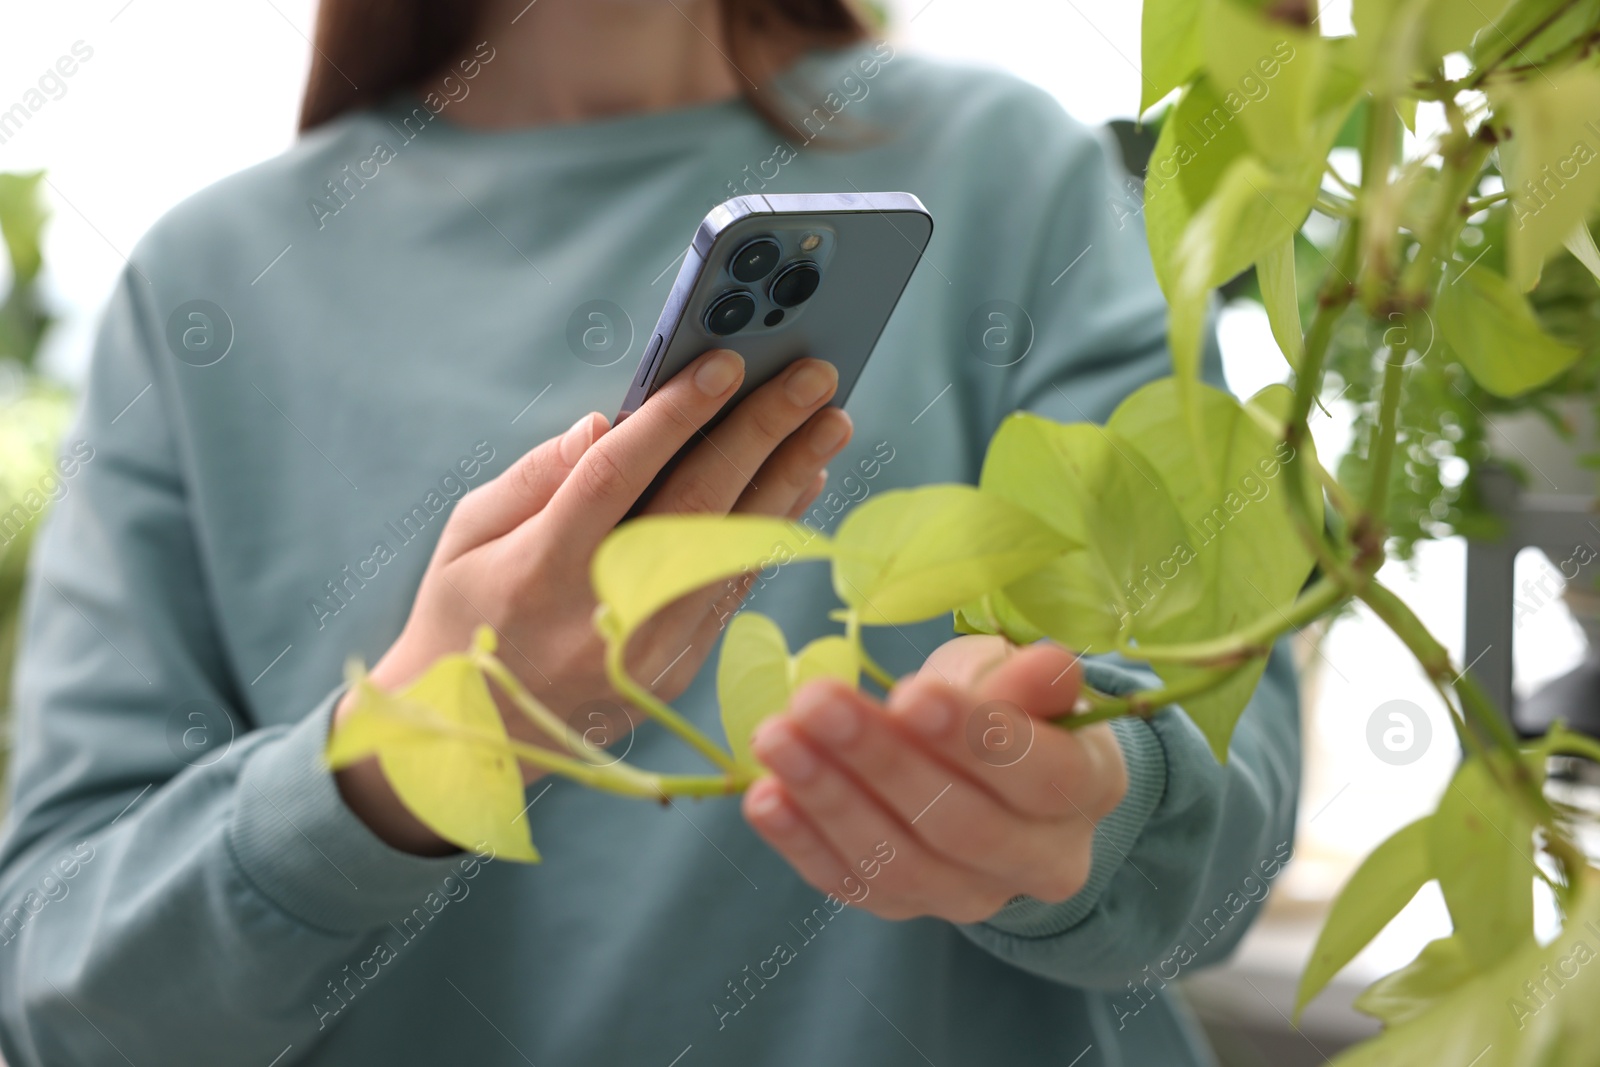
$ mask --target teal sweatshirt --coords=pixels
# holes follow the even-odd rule
[[[987,438],[1011,410],[1101,422],[1130,390],[1168,371],[1163,312],[1131,189],[1108,139],[1074,122],[1044,93],[1003,74],[951,66],[872,45],[809,56],[769,93],[801,117],[785,136],[740,101],[564,126],[482,133],[452,122],[450,107],[473,83],[333,121],[276,158],[196,194],[159,222],[134,251],[100,326],[82,412],[63,449],[63,490],[36,547],[17,685],[12,796],[0,857],[0,1047],[11,1066],[649,1065],[1184,1065],[1210,1061],[1166,985],[1229,952],[1290,849],[1298,770],[1297,706],[1287,657],[1276,655],[1221,767],[1180,709],[1116,725],[1131,778],[1126,800],[1098,829],[1088,886],[1060,905],[1018,898],[984,924],[882,920],[811,890],[743,822],[736,799],[651,805],[544,779],[527,795],[540,866],[467,855],[425,859],[389,849],[349,812],[320,758],[347,657],[374,659],[396,638],[452,502],[585,412],[616,410],[692,231],[712,204],[742,192],[910,190],[936,217],[934,238],[848,405],[857,431],[807,522],[829,529],[852,502],[894,488],[976,479]],[[829,586],[799,564],[766,575],[750,599],[797,643],[831,629]],[[952,630],[940,621],[870,633],[870,651],[893,671],[912,671]],[[699,759],[660,729],[637,732],[627,758],[662,771],[700,771]],[[678,703],[702,730],[719,730],[710,668]],[[1096,661],[1089,678],[1112,691],[1142,683],[1134,667]],[[609,302],[613,334],[584,334],[597,301]]]

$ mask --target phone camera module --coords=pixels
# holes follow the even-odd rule
[[[737,281],[748,284],[753,283],[769,275],[777,265],[782,252],[777,242],[769,238],[758,238],[747,243],[735,254],[730,263],[730,272]]]
[[[820,283],[820,272],[815,264],[808,262],[798,262],[784,269],[772,283],[769,294],[774,303],[783,308],[791,308],[802,304],[814,294]]]
[[[743,291],[734,291],[725,294],[717,299],[706,312],[704,322],[707,331],[713,335],[726,336],[737,332],[749,324],[756,310],[755,300],[750,293]]]

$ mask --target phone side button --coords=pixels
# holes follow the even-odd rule
[[[662,335],[656,334],[653,338],[648,351],[641,361],[641,370],[638,380],[634,383],[636,387],[644,387],[650,380],[655,371],[663,340]]]

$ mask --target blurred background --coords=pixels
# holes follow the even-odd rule
[[[76,70],[22,120],[1,124],[0,217],[9,252],[0,270],[0,453],[0,680],[14,622],[15,592],[28,542],[19,514],[31,522],[51,494],[46,468],[85,365],[90,337],[125,255],[159,215],[195,190],[282,150],[292,141],[300,88],[307,69],[314,0],[245,0],[229,4],[174,3],[169,0],[90,0],[69,5],[11,5],[0,49],[0,112],[19,101],[62,56],[77,56]],[[1307,762],[1296,858],[1234,964],[1185,983],[1226,1063],[1315,1063],[1369,1027],[1347,1007],[1352,994],[1383,969],[1398,967],[1448,926],[1441,902],[1427,890],[1308,1012],[1303,1033],[1286,1024],[1295,983],[1326,902],[1362,855],[1394,830],[1431,809],[1457,758],[1445,711],[1400,646],[1375,622],[1355,611],[1325,630],[1303,635]],[[1081,122],[1099,124],[1134,118],[1139,94],[1139,5],[1115,0],[891,0],[885,6],[896,45],[943,57],[1004,68],[1049,90]],[[1582,662],[1587,644],[1563,597],[1562,561],[1531,549],[1517,557],[1514,586],[1523,591],[1514,619],[1515,687],[1524,696]],[[1409,563],[1392,563],[1384,573],[1459,658],[1462,652],[1465,547],[1459,537],[1422,539]],[[1244,395],[1288,376],[1259,305],[1235,299],[1221,311],[1220,332],[1230,386]],[[1332,397],[1313,427],[1325,460],[1342,454],[1351,440],[1354,407]],[[1404,744],[1376,745],[1370,723],[1389,726],[1395,703],[1415,720]],[[1449,456],[1425,472],[1448,488],[1466,476],[1465,462]],[[1332,0],[1322,11],[1325,33],[1348,31],[1348,0]]]

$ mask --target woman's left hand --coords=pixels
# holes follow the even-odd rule
[[[889,920],[931,915],[962,924],[986,920],[1019,893],[1055,903],[1074,895],[1088,879],[1095,823],[1115,808],[1128,787],[1120,745],[1106,723],[1070,731],[1042,721],[1071,713],[1078,697],[1082,672],[1075,655],[1049,643],[1018,648],[995,636],[955,638],[935,651],[919,673],[899,682],[884,704],[834,681],[815,681],[798,692],[787,711],[764,722],[752,743],[756,756],[775,773],[754,783],[744,798],[744,813],[756,831],[814,887]]]

